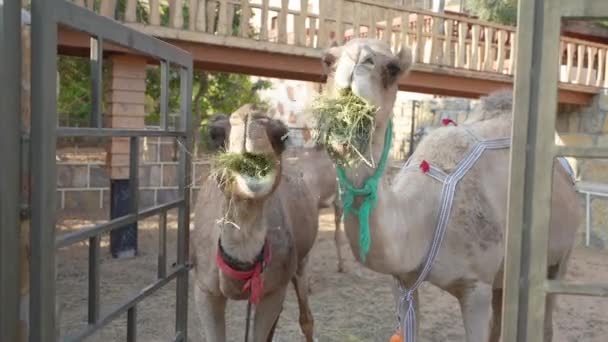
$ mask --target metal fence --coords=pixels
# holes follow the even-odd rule
[[[561,280],[547,279],[547,259],[552,183],[552,170],[555,157],[565,156],[579,158],[608,158],[608,147],[556,146],[554,138],[558,98],[558,57],[560,50],[560,27],[562,20],[567,17],[592,19],[601,17],[608,18],[608,2],[604,0],[521,0],[519,4],[517,35],[517,68],[514,87],[515,102],[513,120],[512,138],[507,225],[502,332],[502,342],[534,342],[546,340],[543,327],[546,318],[552,314],[545,311],[547,296],[560,294],[608,297],[608,286],[604,284],[589,284],[565,282]]]
[[[136,341],[137,304],[176,278],[176,330],[175,341],[186,341],[187,335],[189,209],[190,157],[185,149],[180,150],[178,200],[141,211],[138,210],[138,171],[139,141],[142,136],[173,137],[183,146],[191,147],[191,107],[192,57],[187,53],[159,40],[140,33],[64,0],[33,0],[31,4],[32,21],[31,132],[29,140],[29,156],[19,154],[20,130],[19,81],[3,82],[1,102],[4,123],[0,127],[2,164],[10,166],[2,172],[1,210],[2,226],[0,277],[2,285],[0,328],[3,341],[17,341],[19,309],[19,200],[20,158],[29,158],[31,233],[29,342],[48,341],[56,334],[55,304],[55,259],[56,249],[89,240],[88,326],[75,335],[66,337],[67,341],[81,341],[122,314],[127,312],[127,341]],[[121,137],[130,139],[130,214],[105,223],[86,227],[73,233],[55,236],[56,209],[56,142],[58,137]],[[161,62],[161,127],[156,130],[103,128],[101,123],[102,83],[102,63],[105,41],[124,47]],[[103,316],[100,315],[100,235],[155,215],[159,216],[159,256],[157,280]],[[90,128],[57,127],[56,86],[57,34],[59,25],[89,34],[91,38],[92,111]],[[5,0],[0,9],[0,60],[1,80],[19,80],[21,53],[19,13],[21,0]],[[181,100],[179,128],[171,129],[167,127],[168,90],[169,70],[172,66],[179,68],[181,81],[180,92]],[[171,271],[166,269],[166,234],[167,210],[178,208],[178,240],[177,263]]]

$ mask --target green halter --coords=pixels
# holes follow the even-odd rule
[[[360,227],[359,232],[359,238],[361,258],[364,262],[371,245],[371,240],[369,222],[369,218],[371,211],[375,208],[378,198],[377,194],[379,181],[386,168],[388,157],[392,142],[392,121],[389,120],[385,134],[385,138],[384,145],[380,161],[373,175],[366,180],[361,188],[357,188],[348,180],[344,168],[340,166],[337,167],[337,174],[339,182],[341,186],[341,198],[343,205],[343,216],[350,212],[358,215],[359,223]],[[358,209],[353,207],[353,203],[356,196],[364,197],[362,204]]]

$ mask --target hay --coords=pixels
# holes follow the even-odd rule
[[[331,157],[340,165],[346,167],[356,166],[363,161],[369,164],[373,164],[363,157],[363,152],[368,148],[372,138],[374,127],[374,115],[378,109],[356,95],[349,89],[343,89],[337,97],[320,97],[313,105],[312,111],[318,123],[315,138],[316,143],[325,146]],[[336,148],[344,149],[341,153]]]
[[[254,178],[262,178],[269,174],[274,169],[274,163],[273,159],[265,155],[257,155],[249,153],[240,154],[236,153],[230,153],[224,152],[217,155],[213,162],[211,175],[217,177],[222,181],[230,180],[235,173]]]

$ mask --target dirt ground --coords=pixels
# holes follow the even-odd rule
[[[356,264],[347,245],[343,246],[347,269],[345,273],[337,273],[336,255],[333,242],[333,215],[325,211],[320,218],[321,228],[311,259],[309,273],[312,285],[311,306],[315,320],[315,334],[319,342],[387,341],[395,328],[394,304],[390,277],[371,272]],[[156,279],[156,271],[158,238],[156,220],[147,220],[140,225],[139,256],[131,259],[114,260],[109,256],[107,236],[102,242],[101,291],[102,315]],[[86,326],[88,246],[83,243],[59,251],[58,259],[57,292],[61,307],[61,327],[63,336],[73,334]],[[561,296],[558,301],[558,307],[554,316],[556,342],[584,341],[595,342],[605,341],[608,334],[608,300],[589,297]],[[421,341],[464,341],[464,331],[457,302],[453,297],[426,283],[421,289]],[[146,342],[168,341],[173,339],[175,320],[175,285],[171,283],[137,306],[138,340]],[[608,252],[579,247],[575,250],[568,275],[571,280],[608,283]],[[291,288],[279,323],[275,340],[282,342],[303,341],[298,324],[297,304]],[[245,302],[230,302],[227,315],[229,341],[243,341]],[[88,341],[126,341],[126,315],[122,315]],[[189,341],[202,341],[196,316],[190,300]],[[175,260],[176,222],[172,220],[168,233],[169,267]],[[61,234],[69,231],[73,225],[83,225],[82,220],[65,219],[59,227]]]

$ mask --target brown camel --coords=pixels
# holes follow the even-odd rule
[[[249,299],[254,303],[253,342],[271,342],[290,280],[294,285],[300,308],[300,324],[307,341],[313,341],[313,319],[308,303],[305,270],[308,254],[314,243],[318,228],[318,210],[302,178],[282,175],[281,160],[287,129],[281,122],[267,118],[253,106],[247,105],[233,113],[225,131],[229,153],[263,155],[272,158],[274,167],[266,176],[255,177],[233,172],[229,181],[221,181],[215,177],[209,177],[200,189],[195,214],[195,226],[192,233],[191,246],[193,264],[194,301],[207,342],[226,342],[225,319],[226,299],[239,300]],[[264,288],[260,291],[255,273],[263,266],[261,277]],[[235,278],[234,271],[249,274],[244,278]]]
[[[286,149],[283,155],[283,173],[294,176],[302,176],[312,194],[313,199],[316,203],[318,209],[334,208],[334,218],[335,230],[334,237],[335,245],[338,261],[338,272],[344,272],[344,265],[341,250],[343,235],[341,231],[341,227],[342,209],[338,192],[338,187],[334,165],[324,149],[320,145],[313,148],[292,148]],[[211,150],[216,151],[226,147],[225,144],[226,139],[225,135],[226,129],[229,125],[229,119],[226,115],[220,114],[216,114],[209,121],[209,133]]]
[[[362,260],[359,241],[360,222],[356,215],[348,214],[344,220],[345,231],[355,257],[367,267],[381,273],[393,275],[398,282],[409,288],[418,277],[428,255],[438,221],[442,184],[427,173],[431,168],[449,175],[480,140],[503,138],[509,138],[511,130],[511,98],[503,93],[485,98],[476,119],[458,126],[451,125],[433,130],[422,140],[411,158],[411,167],[404,168],[389,184],[386,175],[382,175],[377,194],[377,204],[369,216],[371,245],[366,258]],[[463,317],[467,342],[499,341],[503,268],[509,170],[509,147],[504,148],[484,150],[479,158],[458,183],[448,219],[444,237],[426,280],[455,296],[459,300]],[[384,146],[386,132],[396,97],[398,80],[412,66],[411,53],[407,48],[394,55],[382,41],[367,39],[354,39],[342,46],[329,48],[321,60],[329,75],[328,84],[331,92],[349,88],[357,95],[378,108],[374,118],[374,134],[369,148],[365,153],[368,160],[379,160]],[[581,217],[577,196],[572,179],[564,167],[556,162],[552,176],[553,186],[548,256],[548,278],[555,279],[563,276]],[[346,178],[358,188],[376,171],[362,163],[345,170]],[[555,298],[550,295],[547,299],[545,330],[546,341],[552,339],[552,314]],[[354,207],[361,205],[362,198],[356,197]],[[417,303],[416,292],[410,293]]]

